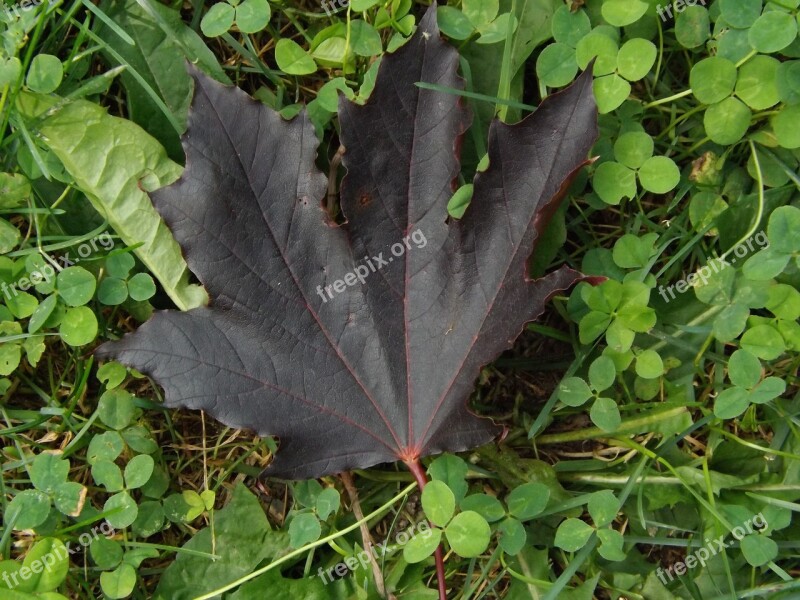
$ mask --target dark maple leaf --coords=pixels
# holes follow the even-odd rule
[[[513,126],[494,121],[489,134],[490,168],[475,178],[473,202],[461,220],[448,219],[446,207],[459,171],[458,148],[471,117],[457,95],[418,88],[417,81],[461,89],[457,52],[440,38],[433,9],[429,10],[411,41],[383,60],[372,97],[363,106],[341,99],[339,114],[347,173],[341,188],[341,208],[348,222],[338,227],[322,208],[328,182],[314,165],[319,143],[306,113],[288,122],[238,89],[223,86],[194,70],[195,93],[183,142],[188,164],[180,180],[151,196],[184,250],[189,266],[209,291],[211,305],[186,312],[162,311],[122,340],[105,344],[98,352],[151,375],[165,390],[167,405],[205,410],[227,425],[279,436],[282,445],[266,473],[289,478],[308,478],[400,459],[412,462],[424,455],[469,449],[491,440],[500,430],[492,421],[470,413],[465,404],[480,368],[512,345],[526,323],[538,317],[549,298],[585,277],[565,267],[534,281],[526,276],[527,261],[571,177],[585,162],[596,135],[596,111],[588,72],[569,88],[546,99],[533,115]]]

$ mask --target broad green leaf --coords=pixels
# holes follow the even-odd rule
[[[742,414],[750,404],[750,395],[745,389],[737,387],[732,387],[724,390],[717,396],[714,406],[714,413],[718,418],[725,419],[732,419]]]
[[[91,470],[93,480],[99,485],[104,486],[108,492],[116,492],[122,490],[124,486],[123,475],[121,469],[114,463],[104,459],[95,461]]]
[[[30,476],[31,482],[36,489],[45,493],[52,494],[58,486],[66,481],[69,473],[70,466],[69,461],[62,459],[60,453],[48,452],[43,452],[35,457],[30,467]]]
[[[123,563],[114,570],[110,572],[104,572],[100,574],[100,581],[102,590],[107,597],[113,599],[120,599],[128,597],[133,591],[136,585],[137,578],[135,569],[129,564]]]
[[[713,56],[696,62],[690,71],[690,85],[693,93],[699,102],[710,105],[721,101],[731,95],[737,82],[737,70],[735,64],[728,59],[717,56]]]
[[[479,28],[480,37],[475,40],[476,44],[483,45],[495,44],[501,42],[505,42],[508,36],[509,27],[511,28],[512,34],[518,27],[518,19],[510,13],[504,13],[492,22],[484,26]],[[510,24],[509,20],[514,20]]]
[[[363,20],[358,19],[351,21],[350,25],[351,29],[350,34],[350,46],[355,54],[361,56],[370,57],[380,55],[383,49],[380,36],[376,30],[370,24]]]
[[[133,300],[138,301],[143,301],[148,300],[154,296],[156,292],[156,286],[151,276],[146,273],[136,273],[127,283],[127,287],[128,293]]]
[[[414,535],[403,547],[403,557],[405,561],[411,564],[420,562],[432,555],[440,543],[442,535],[442,531],[436,527],[431,529],[426,529],[425,533]]]
[[[128,392],[124,390],[115,388],[105,391],[101,396],[98,403],[98,407],[99,419],[107,426],[117,430],[121,430],[130,424],[135,412],[134,397]]]
[[[124,280],[113,277],[106,277],[99,284],[97,292],[97,299],[103,304],[109,306],[116,306],[122,304],[128,297],[128,286]]]
[[[796,321],[800,316],[800,292],[792,286],[784,284],[778,284],[769,286],[768,295],[768,300],[765,307],[777,317],[783,319],[791,321]]]
[[[487,549],[490,540],[491,530],[489,525],[484,518],[474,511],[464,511],[454,517],[445,530],[447,540],[452,550],[461,557],[468,558],[477,557]]]
[[[109,512],[105,520],[116,529],[122,529],[129,526],[136,520],[138,513],[138,507],[136,503],[127,492],[123,491],[111,496],[105,503],[103,507],[103,512]]]
[[[554,14],[559,7],[564,5],[560,0],[517,0],[513,5],[516,9],[515,15],[518,21],[511,47],[511,63],[510,74],[512,81],[520,85],[521,73],[528,59],[536,48],[551,37],[551,24]],[[502,60],[502,46],[498,44],[500,60]]]
[[[759,567],[773,560],[778,556],[779,548],[775,541],[762,534],[751,534],[742,539],[740,545],[743,556],[748,563],[754,567]]]
[[[428,473],[431,479],[444,482],[453,493],[458,504],[465,496],[468,488],[466,480],[466,476],[468,472],[468,466],[464,460],[457,456],[450,454],[445,454],[438,457],[432,461],[428,469]]]
[[[727,306],[715,319],[712,328],[713,333],[717,340],[724,342],[731,341],[740,335],[745,328],[747,319],[749,316],[749,310],[745,305],[737,303]]]
[[[55,56],[48,54],[37,54],[31,62],[26,79],[26,84],[32,91],[47,94],[54,92],[59,86],[63,77],[63,67],[61,61]]]
[[[778,114],[774,115],[771,120],[772,128],[779,143],[783,148],[792,149],[800,148],[800,105],[783,106]]]
[[[106,218],[126,245],[142,244],[134,251],[150,272],[158,278],[166,292],[180,309],[185,310],[205,304],[207,297],[202,287],[188,284],[188,269],[178,246],[166,225],[156,211],[143,188],[153,189],[172,182],[181,174],[181,167],[167,158],[162,146],[132,122],[108,115],[105,109],[93,103],[79,100],[65,105],[43,120],[39,128],[46,144],[56,155],[98,212]],[[52,106],[52,100],[27,93],[20,96],[18,103],[23,113],[34,118]]]
[[[617,27],[621,27],[632,24],[640,19],[646,12],[648,8],[648,4],[640,0],[605,0],[602,4],[601,10],[603,18],[610,24]]]
[[[136,519],[132,525],[132,529],[135,535],[146,538],[157,533],[163,529],[166,517],[161,502],[155,501],[146,501],[139,504],[138,514]]]
[[[19,319],[26,318],[32,315],[35,311],[39,303],[35,296],[27,292],[20,291],[10,296],[6,296],[5,303],[7,307],[14,316]]]
[[[473,33],[475,27],[464,13],[457,8],[448,6],[439,6],[437,9],[437,18],[440,29],[447,36],[456,40],[465,40]]]
[[[760,52],[767,54],[777,52],[787,47],[797,38],[798,24],[794,15],[775,10],[764,12],[753,24],[749,31],[749,40],[753,48]]]
[[[184,155],[178,135],[184,131],[193,83],[186,69],[187,61],[219,81],[228,83],[229,79],[202,38],[183,21],[179,11],[155,0],[107,0],[102,6],[111,19],[116,23],[135,41],[135,45],[128,44],[107,27],[100,27],[98,34],[104,43],[100,51],[111,66],[128,65],[119,77],[126,93],[128,117],[164,145],[169,156],[176,161],[182,162]],[[210,11],[230,12],[225,9],[226,3],[222,2],[214,5]],[[110,271],[111,275],[122,278],[127,277]]]
[[[31,315],[28,325],[28,329],[29,333],[34,333],[40,330],[51,315],[55,309],[58,301],[58,295],[50,295],[39,304]]]
[[[5,219],[0,218],[0,254],[4,254],[14,249],[21,242],[21,233],[15,226]]]
[[[125,484],[127,489],[136,489],[145,485],[154,471],[154,461],[152,457],[145,454],[141,454],[132,458],[125,467],[124,474]]]
[[[789,104],[796,104],[800,103],[800,60],[794,60],[781,62],[776,73],[776,85],[781,100]]]
[[[497,526],[497,530],[500,536],[499,541],[499,545],[507,555],[516,555],[521,551],[527,540],[527,533],[522,523],[518,520],[512,517],[508,517]]]
[[[546,507],[550,497],[550,489],[542,483],[534,482],[530,482],[516,487],[511,492],[506,500],[509,512],[513,516],[522,521],[530,520],[542,512]]]
[[[616,264],[623,268],[630,269],[637,269],[645,267],[655,253],[654,245],[657,238],[657,234],[647,234],[643,235],[625,234],[616,241],[612,252],[612,256]]]
[[[4,515],[4,521],[5,527],[10,527],[12,522],[14,530],[32,529],[42,524],[47,518],[50,511],[50,500],[48,496],[42,492],[28,489],[20,492],[15,495],[7,506]]]
[[[765,325],[758,325],[747,330],[741,338],[741,346],[757,357],[766,360],[772,360],[778,358],[786,349],[785,343],[780,333],[773,326],[764,324]]]
[[[235,8],[226,2],[218,2],[212,6],[203,17],[200,24],[201,29],[204,35],[208,37],[217,37],[222,35],[228,31],[233,25],[235,16]]]
[[[290,546],[293,548],[299,548],[309,543],[316,541],[321,536],[321,529],[320,522],[314,514],[310,513],[300,513],[293,518],[289,525]]]
[[[293,40],[286,38],[281,38],[276,45],[275,52],[276,61],[280,69],[286,73],[292,75],[306,75],[314,72],[318,69],[313,58],[307,54],[303,48]]]
[[[558,397],[560,401],[569,406],[577,407],[583,405],[588,399],[592,397],[592,392],[587,383],[582,379],[578,377],[568,377],[563,380],[559,386]]]
[[[784,271],[788,264],[791,256],[780,252],[771,247],[768,247],[749,257],[742,267],[743,272],[748,279],[755,281],[766,281],[778,276]]]
[[[601,356],[593,360],[589,368],[589,382],[594,390],[598,392],[608,389],[614,383],[617,374],[616,367],[613,360],[606,356]]]
[[[467,495],[460,505],[460,510],[471,510],[481,515],[490,523],[500,520],[505,516],[505,510],[501,502],[493,496],[483,493]]]
[[[52,537],[46,537],[36,542],[26,555],[23,564],[23,568],[29,569],[30,577],[25,583],[26,589],[38,595],[56,590],[66,578],[69,566],[69,553],[66,546],[59,539]],[[38,568],[33,564],[38,562]]]
[[[721,13],[726,22],[733,27],[744,29],[749,28],[758,19],[761,14],[762,8],[762,0],[720,0]]]
[[[630,83],[621,77],[615,74],[611,74],[596,78],[593,87],[597,102],[598,108],[600,114],[606,114],[616,109],[628,98],[631,93],[631,87]]]
[[[725,146],[731,145],[739,141],[744,135],[749,127],[752,115],[750,109],[743,103],[735,98],[729,97],[709,107],[706,111],[704,117],[704,124],[706,132],[710,139],[716,143]]]
[[[762,373],[762,367],[759,359],[746,350],[738,349],[731,356],[728,363],[728,376],[730,380],[734,385],[749,389],[753,387],[760,381]]]
[[[637,169],[643,165],[646,160],[653,156],[654,144],[653,138],[646,133],[641,131],[633,131],[621,134],[614,144],[614,156],[618,162],[631,169]]]
[[[274,557],[288,546],[288,535],[284,532],[275,532],[271,530],[263,509],[258,500],[243,484],[237,484],[232,490],[227,506],[215,513],[213,535],[210,526],[194,534],[183,547],[201,553],[216,553],[220,558],[211,561],[207,556],[179,552],[160,577],[154,597],[168,599],[193,598],[207,593],[251,572],[265,559]],[[263,597],[263,587],[260,591]]]
[[[658,50],[654,44],[648,40],[638,38],[634,38],[624,43],[620,49],[617,58],[617,67],[619,75],[630,81],[638,81],[643,78],[649,73],[655,62],[658,54]]]
[[[595,191],[602,200],[608,204],[615,205],[620,203],[623,198],[635,198],[637,189],[635,172],[622,164],[612,161],[601,163],[596,169],[592,178],[592,185]]]
[[[122,452],[124,448],[124,443],[122,438],[118,432],[114,431],[110,431],[95,435],[92,437],[87,450],[86,457],[89,464],[93,464],[99,461],[106,461],[113,462]]]
[[[795,253],[800,252],[800,236],[797,235],[800,230],[800,209],[794,206],[783,206],[774,210],[770,217],[767,230],[770,243],[770,248],[774,251],[784,253]]]
[[[454,515],[456,503],[454,494],[444,482],[440,481],[431,481],[425,485],[421,495],[421,503],[427,517],[433,524],[444,527]]]
[[[578,65],[576,61],[575,49],[566,44],[557,42],[547,46],[540,54],[537,60],[536,67],[537,76],[540,82],[549,87],[561,87],[570,83],[578,72]]]
[[[695,48],[702,45],[709,38],[710,32],[710,20],[708,11],[704,6],[695,5],[693,6],[688,6],[681,12],[677,13],[675,24],[675,35],[678,42],[686,48]]]
[[[14,208],[20,204],[25,200],[31,197],[31,188],[30,181],[23,175],[19,173],[4,173],[0,172],[0,209]]]
[[[664,194],[675,188],[680,183],[680,170],[673,160],[664,156],[653,156],[645,161],[641,167],[638,174],[642,187],[647,190],[656,194]]]
[[[8,58],[0,58],[0,87],[15,83],[18,79],[22,69],[21,61],[16,56]]]
[[[264,29],[267,25],[271,16],[271,10],[267,0],[245,0],[236,7],[235,21],[239,30],[243,33],[255,33]]]
[[[324,489],[317,497],[315,507],[318,515],[321,520],[325,520],[339,509],[340,503],[340,494],[335,488],[331,487]]]
[[[603,430],[609,432],[617,430],[621,423],[621,417],[617,404],[612,398],[601,397],[595,400],[590,410],[590,417],[593,423]]]
[[[777,72],[780,62],[775,58],[768,56],[758,55],[740,67],[735,90],[737,96],[753,110],[764,110],[777,104],[780,99],[777,84]]]
[[[448,203],[448,213],[455,218],[459,219],[462,218],[470,203],[472,198],[474,189],[472,184],[466,184],[458,188],[451,198]]]
[[[81,306],[88,303],[93,296],[96,288],[96,281],[94,275],[85,269],[79,266],[72,266],[60,271],[57,277],[57,289],[60,296],[68,306],[74,307]]]
[[[59,332],[62,339],[66,344],[76,347],[91,343],[97,337],[98,325],[96,317],[92,310],[84,305],[76,308],[69,308],[65,313],[61,321],[59,328]]]
[[[592,58],[597,58],[593,68],[593,74],[596,76],[606,75],[612,73],[617,67],[617,59],[619,50],[617,44],[613,39],[606,35],[597,31],[593,31],[579,41],[576,47],[576,57],[578,65],[581,69],[585,69],[588,65]]]
[[[596,492],[591,494],[587,507],[590,515],[597,528],[604,527],[612,523],[620,509],[620,503],[612,491],[608,490]]]
[[[574,12],[566,5],[562,5],[554,12],[551,25],[553,36],[556,42],[564,43],[575,48],[582,38],[589,34],[591,30],[591,23],[586,11],[580,8]]]
[[[54,491],[53,496],[54,505],[58,511],[65,515],[73,517],[78,517],[83,509],[87,492],[88,491],[86,487],[77,482],[67,481],[58,485]]]
[[[772,400],[782,395],[786,389],[786,382],[777,377],[767,377],[759,384],[751,390],[750,401],[755,404],[763,404]]]
[[[621,533],[613,529],[599,529],[596,534],[601,543],[598,549],[598,553],[607,560],[614,561],[622,561],[628,557],[623,550],[624,539]]]
[[[105,265],[106,271],[109,276],[121,279],[126,279],[129,275],[131,270],[135,265],[135,261],[132,255],[128,252],[119,253],[110,255],[106,258]]]
[[[588,541],[594,531],[592,527],[581,520],[576,518],[566,518],[559,526],[556,532],[554,545],[568,552],[574,552],[582,548]]]
[[[636,357],[636,373],[641,377],[647,379],[652,379],[660,377],[664,372],[664,366],[660,355],[655,350],[645,350]]]
[[[495,20],[499,12],[499,0],[463,0],[462,5],[462,11],[476,29]]]
[[[95,565],[104,570],[112,569],[119,565],[122,561],[123,555],[123,550],[121,544],[104,536],[99,536],[93,539],[89,547],[89,553]]]

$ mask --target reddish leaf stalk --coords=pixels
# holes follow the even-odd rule
[[[443,547],[441,543],[436,549],[434,554],[436,571],[438,583],[439,600],[447,600],[445,575]],[[420,492],[423,490],[428,481],[423,467],[418,457],[415,458],[403,460],[415,478],[419,486]],[[430,522],[428,523],[433,526]]]

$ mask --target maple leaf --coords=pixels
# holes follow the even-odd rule
[[[495,121],[489,131],[489,168],[475,177],[473,201],[461,220],[447,219],[447,205],[460,170],[458,151],[471,117],[458,95],[417,87],[419,81],[461,90],[457,52],[439,36],[434,5],[406,45],[383,59],[374,91],[364,106],[341,98],[339,115],[346,173],[341,190],[341,208],[348,222],[337,226],[323,208],[328,182],[315,165],[318,141],[306,112],[289,122],[237,89],[223,86],[191,68],[196,88],[183,141],[188,164],[179,181],[152,194],[155,205],[182,246],[189,266],[210,293],[211,305],[184,312],[159,311],[135,332],[97,350],[152,376],[165,390],[166,406],[203,409],[227,425],[279,437],[282,445],[265,473],[297,480],[402,459],[410,463],[427,454],[471,449],[496,437],[500,427],[468,410],[466,402],[481,367],[512,345],[526,323],[540,316],[548,299],[586,277],[566,267],[533,281],[527,278],[527,261],[572,177],[585,161],[598,132],[591,73],[585,72],[571,87],[546,99],[534,113],[515,126]]]

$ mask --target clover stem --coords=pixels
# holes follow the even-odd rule
[[[436,549],[434,554],[436,571],[438,583],[439,600],[447,600],[445,575],[443,547],[441,543]],[[414,476],[418,484],[421,493],[428,481],[423,467],[418,457],[404,460],[406,465]]]

